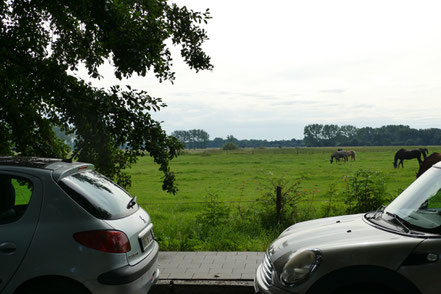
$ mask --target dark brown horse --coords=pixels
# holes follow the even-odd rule
[[[422,163],[421,158],[421,151],[417,149],[413,150],[399,149],[396,153],[395,155],[394,162],[393,164],[395,168],[399,167],[400,163],[404,169],[403,160],[407,160],[416,158],[418,160],[420,167]],[[397,162],[399,159],[400,161],[397,166]]]
[[[417,178],[423,174],[426,171],[434,164],[440,161],[441,161],[441,153],[435,152],[434,152],[424,160],[420,166],[419,170],[416,176],[416,178]]]

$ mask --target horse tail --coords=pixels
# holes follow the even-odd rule
[[[416,179],[417,178],[423,174],[430,166],[431,168],[431,163],[428,163],[432,160],[431,159],[432,156],[427,157],[429,158],[424,159],[424,160],[421,165],[420,163],[419,169],[416,175]]]
[[[416,157],[419,163],[420,168],[422,164],[421,155],[420,153],[419,156]],[[424,158],[425,160],[425,157]]]

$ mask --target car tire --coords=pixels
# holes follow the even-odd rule
[[[37,293],[54,294],[90,294],[90,291],[82,285],[77,282],[72,281],[67,279],[42,279],[44,280],[35,281],[24,286],[19,288],[15,293],[18,294],[33,294]]]
[[[342,287],[337,289],[333,294],[397,294],[397,292],[389,288],[386,288],[382,285],[366,284],[357,284],[355,285],[348,286]]]

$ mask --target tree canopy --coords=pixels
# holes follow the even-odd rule
[[[441,145],[441,129],[432,128],[428,129],[414,129],[404,125],[389,125],[378,128],[367,127],[359,128],[349,125],[345,125],[341,126],[333,125],[311,124],[304,127],[304,137],[303,141],[306,146],[379,146],[402,145],[412,146],[419,145]]]
[[[173,136],[177,138],[183,145],[184,143],[185,148],[195,149],[198,148],[206,148],[209,140],[209,134],[205,131],[201,129],[193,129],[188,131],[184,130],[177,130],[171,133],[171,136]]]
[[[166,106],[160,98],[153,97],[144,91],[115,85],[108,89],[98,89],[73,74],[83,63],[91,78],[100,78],[99,66],[107,61],[114,66],[114,74],[119,79],[131,77],[134,73],[143,76],[152,73],[161,81],[173,81],[175,77],[172,67],[172,55],[169,47],[179,45],[182,58],[190,68],[197,71],[212,69],[210,58],[200,47],[209,38],[202,27],[211,17],[209,11],[197,12],[160,0],[15,0],[1,0],[0,8],[0,155],[14,154],[34,156],[65,157],[69,150],[63,141],[57,138],[53,127],[58,126],[66,134],[75,134],[73,156],[80,161],[93,162],[98,170],[124,186],[130,185],[130,179],[123,170],[135,162],[138,156],[150,154],[164,174],[163,189],[175,193],[174,173],[169,169],[169,161],[177,155],[182,145],[176,138],[166,135],[159,122],[152,119],[150,113]]]

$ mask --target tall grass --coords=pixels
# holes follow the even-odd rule
[[[344,213],[345,207],[342,192],[345,187],[344,178],[361,169],[379,171],[384,175],[386,194],[393,198],[414,180],[419,165],[416,160],[404,161],[404,168],[393,169],[394,154],[401,147],[351,147],[346,149],[356,150],[356,160],[338,164],[330,164],[330,156],[337,148],[306,148],[244,149],[228,151],[218,150],[196,150],[186,151],[171,163],[171,168],[176,174],[176,179],[179,190],[176,195],[171,195],[161,190],[161,174],[158,168],[149,157],[142,157],[129,171],[133,183],[129,192],[137,197],[138,201],[149,213],[155,226],[155,231],[163,250],[264,250],[270,243],[291,220],[280,226],[264,227],[261,223],[258,200],[269,190],[265,185],[269,176],[276,178],[283,178],[292,183],[298,179],[304,178],[298,188],[303,195],[298,201],[296,218],[292,222]],[[206,208],[207,197],[211,194],[216,194],[216,200],[228,208],[228,221],[215,226],[211,230],[203,229],[197,219]],[[430,146],[429,153],[441,151],[441,146]]]

